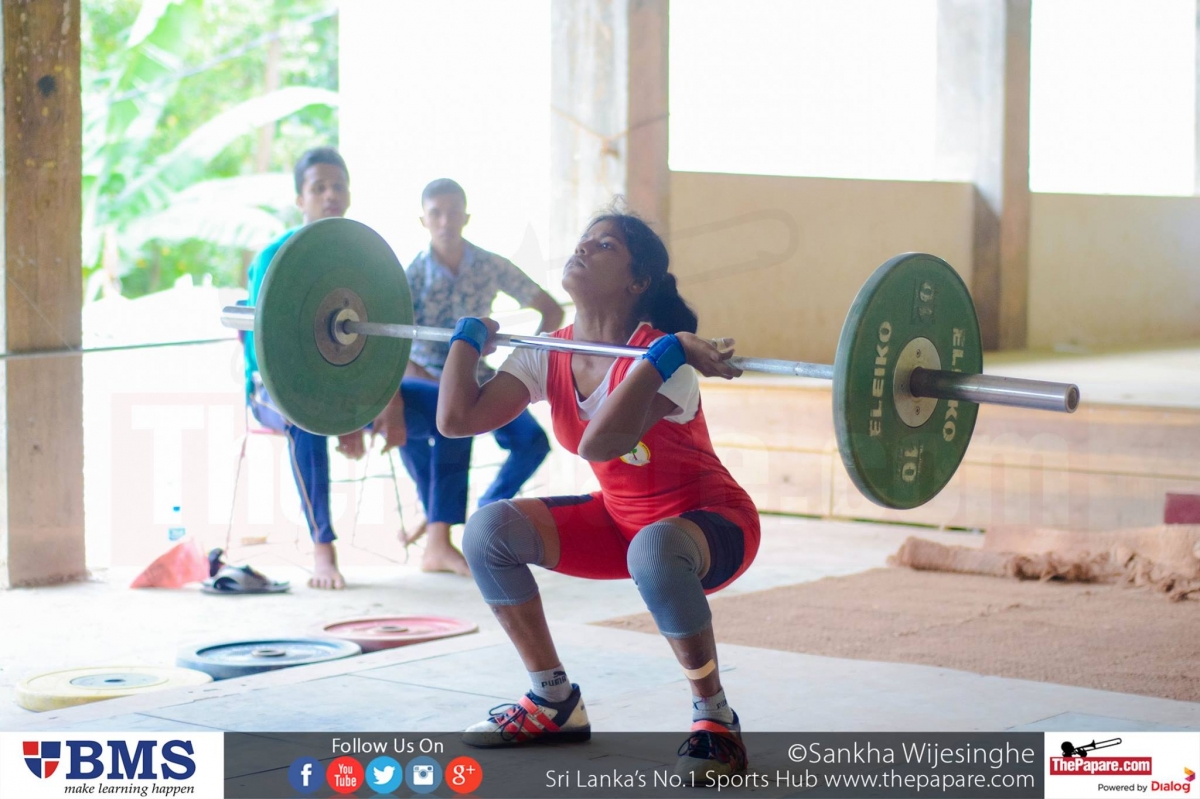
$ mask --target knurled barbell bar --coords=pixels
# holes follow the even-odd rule
[[[731,360],[740,370],[833,380],[834,427],[843,461],[854,483],[869,499],[887,507],[911,508],[933,499],[957,470],[973,431],[979,402],[1073,413],[1080,399],[1076,385],[983,375],[981,339],[974,305],[962,279],[945,261],[927,254],[908,252],[881,265],[858,292],[843,325],[833,365],[734,356]],[[255,355],[266,388],[280,411],[296,425],[320,435],[339,435],[360,429],[374,419],[396,392],[414,339],[449,342],[452,330],[414,325],[411,297],[402,267],[388,244],[375,231],[355,221],[335,218],[312,223],[294,234],[276,254],[261,285],[257,307],[231,306],[222,310],[221,321],[227,327],[254,332]],[[498,335],[498,346],[525,347],[616,357],[641,358],[644,348],[543,337]]]

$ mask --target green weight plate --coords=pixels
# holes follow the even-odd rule
[[[857,294],[844,323],[835,357],[833,394],[834,424],[841,457],[854,483],[865,496],[885,507],[905,509],[919,506],[936,496],[956,472],[974,430],[978,407],[975,403],[927,399],[921,405],[919,418],[898,409],[893,383],[898,359],[925,347],[923,366],[973,374],[982,373],[982,349],[977,315],[966,285],[950,265],[929,254],[911,253],[895,257],[878,268]],[[924,339],[933,345],[935,352],[929,354]]]
[[[321,303],[337,288],[355,293],[366,309],[366,321],[412,325],[414,316],[410,292],[402,266],[386,241],[368,226],[340,217],[313,222],[295,233],[278,252],[267,271],[256,304],[254,338],[258,363],[265,387],[282,414],[297,426],[319,435],[341,435],[360,429],[372,421],[397,392],[411,349],[411,340],[377,336],[368,337],[360,352],[349,363],[338,364],[328,361],[319,348],[313,326]]]

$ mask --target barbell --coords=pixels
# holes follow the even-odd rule
[[[913,508],[930,500],[946,485],[960,464],[974,428],[979,402],[1073,413],[1080,399],[1076,385],[983,375],[981,338],[975,308],[963,280],[945,261],[928,254],[907,252],[882,264],[860,289],[846,316],[833,365],[735,356],[730,361],[744,371],[832,380],[834,428],[842,460],[856,486],[872,501],[889,508]],[[253,332],[256,358],[265,387],[282,414],[302,428],[321,435],[342,435],[365,427],[384,409],[401,383],[413,339],[449,342],[453,330],[413,325],[413,304],[404,271],[389,245],[373,229],[352,220],[336,218],[314,222],[297,231],[277,252],[264,278],[255,307],[229,306],[222,310],[221,321],[227,327]],[[646,351],[642,348],[544,337],[500,334],[496,344],[637,359]]]

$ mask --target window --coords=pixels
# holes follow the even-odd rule
[[[420,194],[427,181],[441,177],[455,178],[466,190],[471,218],[465,237],[524,266],[534,279],[544,283],[549,200],[550,5],[543,0],[490,3],[450,0],[434,3],[400,3],[389,0],[354,0],[340,5],[340,139],[351,175],[353,204],[349,215],[379,230],[405,264],[430,241],[420,222]]]
[[[937,8],[936,0],[688,0],[670,5],[670,168],[685,171],[888,179],[932,179],[934,171]]]
[[[1032,4],[1030,182],[1033,191],[1071,193],[1167,195],[1193,195],[1195,183],[1196,0],[1037,0]]]

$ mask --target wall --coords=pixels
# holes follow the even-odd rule
[[[878,266],[896,254],[909,251],[931,252],[948,261],[970,282],[973,187],[964,183],[873,181],[674,172],[671,177],[670,242],[674,271],[679,277],[681,293],[693,304],[701,320],[701,333],[735,337],[741,354],[832,363],[843,318],[859,288]]]
[[[701,315],[701,332],[735,336],[741,353],[801,360],[832,361],[843,317],[859,287],[879,264],[902,251],[927,251],[946,259],[970,282],[973,191],[964,183],[877,181],[672,172],[670,247],[681,290]],[[1030,249],[1029,348],[1097,349],[1133,348],[1200,337],[1200,198],[1034,194]]]
[[[1194,455],[1200,428],[1200,409],[1106,404],[1097,394],[1075,415],[1039,414],[991,405],[983,411],[964,464],[942,494],[921,509],[896,513],[871,504],[851,486],[836,450],[827,382],[750,377],[736,382],[705,381],[706,416],[721,458],[764,511],[969,527],[1028,524],[1087,530],[1160,524],[1166,492],[1200,493],[1200,475]],[[917,250],[938,254],[960,270],[969,283],[974,192],[969,184],[865,181],[672,172],[671,249],[682,291],[700,313],[702,333],[736,336],[742,354],[831,362],[843,317],[859,286],[879,264],[898,252]],[[1044,349],[1062,343],[1090,348],[1139,347],[1200,336],[1200,199],[1039,194],[1032,197],[1030,346]],[[1128,370],[1149,381],[1153,363]]]
[[[1125,348],[1200,337],[1200,197],[1159,197],[1034,194],[1030,248],[1030,348]]]

